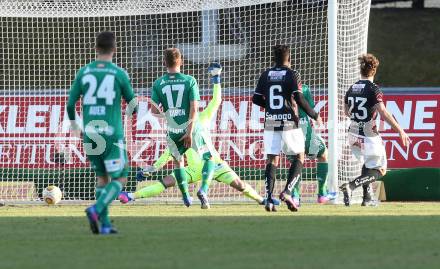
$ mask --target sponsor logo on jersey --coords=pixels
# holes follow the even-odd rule
[[[269,80],[274,81],[282,81],[286,75],[287,70],[286,72],[286,70],[275,71],[277,70],[272,70],[268,72]]]

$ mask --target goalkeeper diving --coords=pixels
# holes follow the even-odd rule
[[[222,160],[219,154],[214,148],[211,141],[206,141],[209,145],[215,166],[214,167],[213,179],[226,184],[239,191],[249,198],[254,200],[259,204],[264,204],[264,199],[248,184],[243,182],[224,160]],[[217,63],[212,63],[208,69],[213,85],[213,95],[212,99],[204,110],[200,112],[196,123],[201,126],[209,126],[215,116],[222,101],[220,78],[222,69],[221,65]],[[176,177],[174,172],[161,179],[160,181],[145,187],[133,193],[127,192],[120,192],[119,199],[121,203],[126,203],[137,199],[153,197],[159,195],[167,189],[176,185]],[[184,154],[188,165],[184,168],[186,176],[188,180],[188,184],[196,183],[202,179],[204,162],[198,153],[190,147]],[[144,180],[153,173],[158,171],[169,162],[174,159],[168,147],[154,164],[145,168],[138,172],[137,177],[138,180]],[[205,138],[210,136],[205,134]]]

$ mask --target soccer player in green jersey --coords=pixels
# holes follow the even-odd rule
[[[67,111],[72,129],[78,131],[79,127],[75,120],[75,105],[82,96],[83,125],[84,123],[83,138],[85,152],[97,177],[96,196],[97,202],[85,210],[93,233],[107,234],[117,232],[111,225],[108,213],[108,206],[118,195],[127,181],[128,169],[128,161],[124,138],[121,110],[121,97],[128,103],[127,112],[136,110],[137,102],[128,75],[124,70],[111,62],[116,49],[115,35],[111,32],[102,32],[97,35],[96,43],[97,59],[83,67],[78,72],[71,88],[67,106]]]
[[[226,184],[241,192],[246,196],[254,200],[259,204],[263,204],[264,200],[250,185],[241,181],[239,177],[221,157],[214,148],[211,152],[213,156],[213,160],[215,164],[213,179]],[[221,70],[221,66],[217,63],[212,63],[207,71],[212,75],[213,89],[213,94],[212,99],[203,111],[199,113],[199,117],[197,119],[197,123],[202,126],[209,126],[215,116],[222,101],[220,81],[215,76],[220,76]],[[176,176],[174,172],[159,181],[143,188],[133,193],[123,192],[119,195],[119,199],[123,204],[137,199],[153,197],[159,195],[166,189],[176,185]],[[202,159],[194,149],[190,148],[184,154],[187,161],[187,165],[185,169],[189,184],[195,183],[201,180],[203,176],[202,173],[204,163]],[[138,172],[138,180],[143,180],[152,173],[158,171],[170,161],[173,160],[169,149],[166,149],[156,162],[151,166],[149,166]]]
[[[308,115],[299,107],[299,125],[303,132],[305,139],[305,153],[309,159],[317,159],[317,165],[316,170],[318,185],[318,194],[317,203],[324,204],[330,200],[327,196],[327,185],[328,169],[327,148],[325,142],[320,135],[315,132],[311,125]],[[305,100],[309,103],[310,107],[315,107],[314,100],[308,85],[303,84],[302,89]],[[299,206],[300,200],[300,180],[296,184],[292,193],[292,197],[295,203]]]
[[[182,57],[180,51],[176,48],[170,48],[165,50],[164,55],[164,63],[168,72],[153,83],[151,99],[153,104],[152,109],[152,113],[160,116],[165,115],[167,123],[167,144],[174,161],[174,172],[179,189],[182,192],[184,204],[188,207],[192,204],[192,199],[188,191],[188,181],[184,166],[184,159],[183,155],[189,148],[193,148],[201,157],[203,161],[202,183],[197,195],[201,202],[202,208],[206,209],[210,207],[207,197],[208,189],[213,176],[214,167],[214,163],[207,139],[206,133],[203,129],[196,121],[198,114],[199,89],[195,78],[180,72],[182,61]]]

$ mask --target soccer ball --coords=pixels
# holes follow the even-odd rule
[[[47,186],[43,191],[43,198],[45,202],[49,205],[54,205],[60,202],[62,198],[62,194],[61,190],[57,186],[51,185],[52,186]]]

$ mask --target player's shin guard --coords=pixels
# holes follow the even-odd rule
[[[205,160],[202,172],[202,179],[201,190],[205,193],[207,194],[209,189],[209,185],[210,185],[212,180],[215,166],[214,161],[210,159],[206,160]]]
[[[99,217],[99,219],[102,225],[108,227],[112,226],[111,225],[111,222],[109,216],[108,207],[106,207],[101,213]],[[104,191],[104,187],[96,187],[95,197],[97,201],[98,200]]]
[[[268,201],[272,201],[272,196],[274,188],[276,177],[276,175],[275,177],[277,167],[271,163],[269,163],[266,165],[265,174],[265,184],[266,198]]]
[[[367,185],[374,182],[382,177],[382,175],[379,170],[366,168],[365,169],[365,165],[362,170],[362,174],[349,183],[349,186],[351,190],[353,190],[360,186],[365,185]]]
[[[161,182],[157,182],[153,184],[145,187],[134,193],[134,198],[137,199],[153,197],[158,195],[162,193],[166,189],[165,185]]]
[[[264,199],[257,193],[255,189],[252,188],[249,184],[245,183],[245,189],[242,191],[245,196],[256,201],[260,204],[262,203]]]
[[[189,196],[188,187],[188,183],[186,174],[184,168],[177,168],[173,170],[176,177],[177,184],[183,196]]]
[[[95,205],[95,209],[100,216],[102,213],[109,205],[119,194],[122,190],[122,183],[117,180],[114,180],[107,184],[98,200],[97,201]]]
[[[297,183],[299,180],[303,166],[303,164],[299,159],[295,158],[291,163],[291,166],[290,166],[287,180],[284,192],[290,195],[294,187]]]
[[[328,163],[324,162],[318,162],[317,165],[317,172],[318,190],[318,194],[319,196],[323,196],[327,195],[327,188],[328,168]]]

